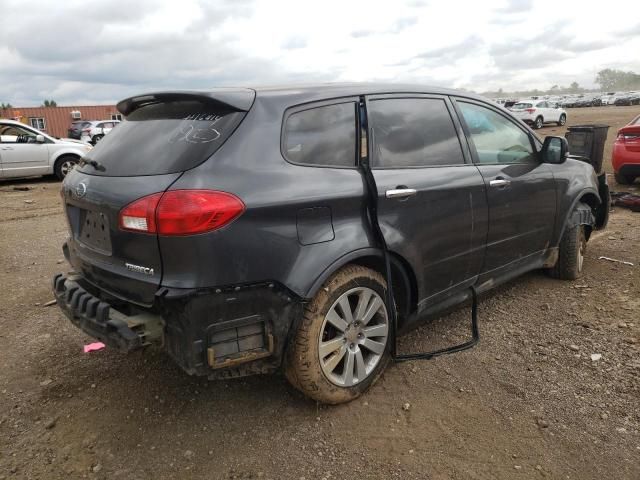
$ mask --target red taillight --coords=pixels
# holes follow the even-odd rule
[[[156,209],[159,201],[163,193],[156,193],[139,199],[131,203],[121,210],[119,217],[119,224],[121,229],[126,230],[150,233],[156,233]]]
[[[205,190],[176,190],[163,193],[157,193],[141,198],[126,206],[120,213],[120,228],[125,230],[166,235],[188,235],[208,232],[222,227],[228,224],[244,212],[245,207],[242,201],[234,195],[225,192]]]
[[[81,131],[84,133],[90,133],[91,128],[90,130],[90,128],[86,128]]]
[[[530,114],[534,113],[537,110],[534,108],[528,108],[524,110]]]

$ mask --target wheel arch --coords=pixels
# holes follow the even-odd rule
[[[417,279],[413,270],[408,262],[398,254],[390,252],[392,281],[394,288],[394,295],[400,320],[405,319],[417,309],[418,297]],[[348,264],[354,264],[366,267],[378,272],[385,276],[384,258],[381,250],[374,248],[364,248],[349,253],[343,256],[330,265],[314,282],[306,294],[306,298],[313,298],[317,292],[329,277]]]
[[[60,160],[66,157],[70,157],[78,159],[79,159],[83,156],[79,153],[80,152],[74,151],[61,150],[60,152],[56,152],[52,158],[52,165],[55,170],[55,165],[57,165]]]
[[[596,225],[595,221],[596,211],[599,206],[602,203],[598,194],[595,190],[589,188],[582,191],[576,196],[566,214],[563,222],[561,231],[559,233],[557,245],[559,243],[566,229],[569,224],[573,225],[577,223],[581,223],[589,227],[585,231],[587,241],[592,231]],[[574,215],[578,206],[581,203],[586,204],[590,209],[592,214],[591,221],[589,221],[581,215],[574,219]]]

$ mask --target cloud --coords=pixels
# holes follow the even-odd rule
[[[472,35],[457,43],[428,50],[417,55],[413,58],[421,59],[429,63],[452,62],[473,54],[483,45],[483,41],[478,35]]]
[[[305,48],[307,45],[307,40],[303,37],[297,36],[288,38],[282,45],[282,49],[289,50]]]
[[[207,89],[215,86],[324,81],[380,81],[413,82],[487,90],[496,84],[510,90],[549,86],[570,77],[592,85],[595,70],[608,67],[640,71],[640,57],[618,53],[640,50],[640,23],[634,18],[604,23],[601,11],[582,10],[578,16],[573,6],[554,0],[489,0],[469,3],[408,0],[393,2],[326,0],[281,0],[276,9],[270,0],[163,0],[110,0],[87,5],[86,0],[31,0],[27,16],[21,0],[3,0],[0,40],[0,101],[22,106],[39,105],[44,98],[53,98],[60,104],[113,102],[130,95],[158,89]],[[609,0],[609,11],[624,10],[624,0]]]
[[[506,5],[499,7],[494,9],[495,12],[502,14],[518,14],[532,10],[533,4],[533,0],[507,0]]]

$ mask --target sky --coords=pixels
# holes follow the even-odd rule
[[[67,0],[0,0],[0,101],[17,106],[37,106],[45,99],[55,99],[59,105],[109,104],[134,94],[167,89],[205,89],[218,86],[241,86],[319,82],[362,81],[406,82],[479,91],[543,89],[576,81],[583,87],[594,88],[596,72],[607,67],[640,72],[640,11],[635,0],[610,0],[602,3],[561,0],[485,0],[481,1],[433,0],[315,0],[181,0],[163,1],[141,0],[109,0],[94,2]]]

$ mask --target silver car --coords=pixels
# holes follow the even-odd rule
[[[63,179],[86,153],[90,151],[92,146],[80,141],[71,139],[56,139],[17,121],[0,119],[0,178],[8,178],[55,174],[59,179]]]

